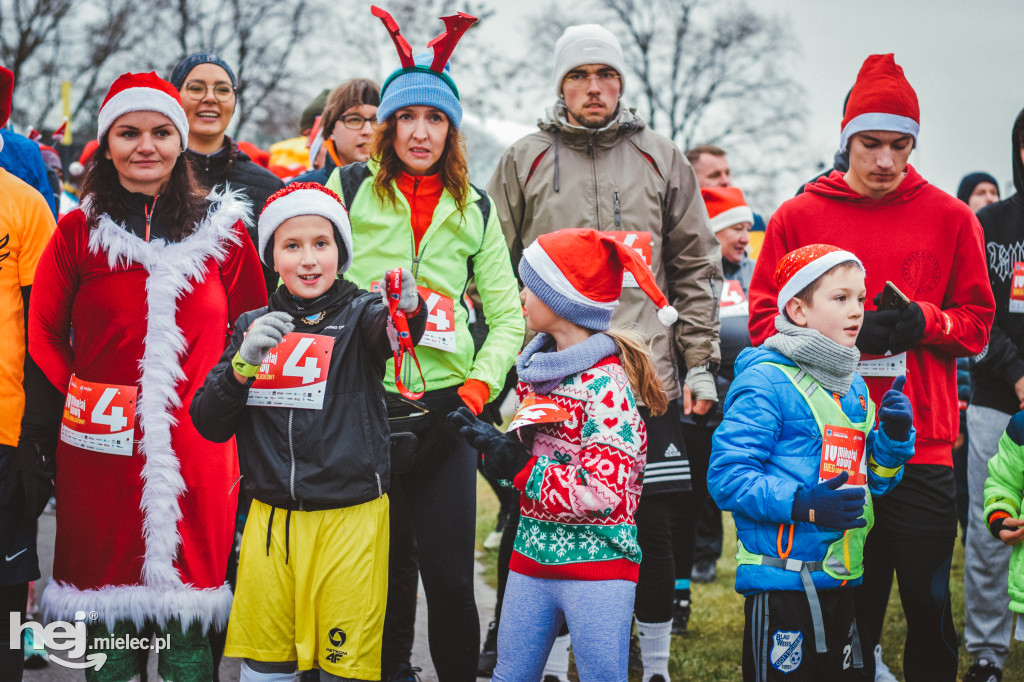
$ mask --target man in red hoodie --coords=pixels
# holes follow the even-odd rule
[[[917,141],[920,121],[917,96],[891,54],[869,56],[860,70],[845,110],[840,148],[850,150],[849,172],[835,171],[806,185],[804,193],[784,203],[772,217],[750,287],[750,335],[755,346],[773,334],[778,288],[772,279],[777,261],[787,252],[810,243],[828,243],[853,252],[865,263],[868,298],[857,344],[863,355],[859,370],[877,403],[898,374],[908,376],[905,392],[912,401],[918,433],[915,456],[908,462],[902,482],[889,496],[875,500],[875,524],[864,549],[865,578],[857,600],[857,625],[864,654],[865,679],[874,680],[875,660],[871,655],[878,642],[895,570],[908,626],[903,668],[908,682],[956,680],[958,641],[951,614],[948,581],[957,527],[951,448],[959,428],[954,358],[979,353],[987,344],[994,313],[980,225],[966,205],[928,183],[906,162]],[[890,280],[911,300],[904,310],[877,310],[880,292]]]

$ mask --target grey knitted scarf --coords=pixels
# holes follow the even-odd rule
[[[775,318],[775,328],[780,333],[768,338],[763,345],[789,358],[818,382],[824,388],[842,397],[849,391],[860,356],[859,349],[845,347],[814,330],[797,326],[780,315]]]
[[[595,333],[585,340],[561,351],[556,350],[554,338],[547,334],[540,333],[530,342],[518,357],[516,363],[519,378],[530,384],[535,392],[544,396],[559,385],[564,377],[587,370],[602,360],[619,352],[618,346],[610,336],[602,333]]]

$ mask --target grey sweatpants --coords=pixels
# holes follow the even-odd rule
[[[563,623],[567,623],[572,640],[572,646],[579,678],[586,682],[621,682],[628,678],[628,650],[636,583],[626,580],[561,580],[534,578],[510,571],[503,604],[498,636],[498,661],[492,677],[492,682],[535,682],[539,680],[553,643]]]
[[[965,648],[975,662],[983,657],[1001,668],[1008,655],[1011,636],[1012,615],[1008,607],[1008,565],[1011,549],[990,534],[984,515],[984,487],[988,472],[988,462],[997,452],[999,440],[1012,415],[990,408],[972,405],[967,408],[967,427],[969,436],[968,459],[968,482],[970,501],[965,552],[964,598],[965,602]]]

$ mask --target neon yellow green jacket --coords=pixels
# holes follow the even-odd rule
[[[459,215],[452,195],[443,191],[431,223],[420,242],[418,258],[415,253],[410,208],[402,192],[395,187],[397,206],[381,203],[373,193],[372,178],[379,166],[373,160],[335,169],[325,185],[344,199],[352,225],[354,258],[352,266],[344,277],[367,290],[391,268],[408,267],[419,284],[454,300],[455,352],[419,345],[416,351],[424,374],[427,391],[463,384],[469,377],[487,383],[492,399],[500,391],[507,373],[522,345],[525,329],[517,285],[501,226],[489,196],[470,186],[464,215]],[[476,354],[468,325],[468,311],[462,299],[471,278],[475,278],[489,331],[481,349]],[[419,390],[419,378],[411,361],[403,364],[403,381],[411,390]],[[393,361],[389,361],[385,378],[385,389],[395,393]]]
[[[1015,519],[1022,518],[1022,499],[1024,495],[1024,418],[1024,412],[1018,412],[1010,421],[998,444],[998,452],[988,461],[988,475],[984,489],[984,518],[987,526],[994,512],[1005,512]],[[1017,613],[1024,613],[1024,542],[1013,547],[1009,564],[1008,596],[1010,600],[1009,609]]]

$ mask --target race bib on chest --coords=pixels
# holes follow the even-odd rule
[[[304,409],[322,409],[330,361],[334,346],[334,338],[327,336],[292,332],[288,334],[267,356],[258,371],[248,393],[247,405]]]
[[[867,482],[867,470],[865,454],[865,435],[861,430],[829,425],[825,425],[819,473],[819,483],[831,479],[845,471],[849,473],[849,479],[843,487],[864,487]]]
[[[456,352],[455,311],[453,299],[423,286],[417,286],[418,291],[424,302],[427,309],[427,320],[424,333],[417,346],[425,346],[452,353]],[[379,293],[380,289],[379,281],[371,281],[371,292]]]
[[[732,317],[749,316],[749,307],[748,300],[739,281],[733,280],[724,280],[722,292],[720,299],[720,318]]]
[[[905,375],[907,368],[907,353],[902,353],[881,358],[869,360],[863,360],[858,363],[857,372],[863,377],[873,377],[888,376],[893,377]]]
[[[61,425],[61,440],[75,447],[95,452],[127,456],[132,456],[137,387],[106,384],[86,381],[72,375],[69,385]]]
[[[572,416],[553,400],[549,398],[530,393],[523,400],[508,428],[509,431],[516,430],[524,426],[545,423],[559,423],[567,420]]]
[[[641,257],[646,265],[650,268],[652,263],[652,238],[650,232],[614,232],[609,232],[603,233],[622,243],[636,251]],[[623,272],[623,287],[629,287],[636,288],[638,285],[633,275],[627,271]]]
[[[1012,275],[1011,284],[1011,291],[1009,305],[1009,311],[1013,313],[1020,313],[1024,312],[1024,262],[1015,262]]]

